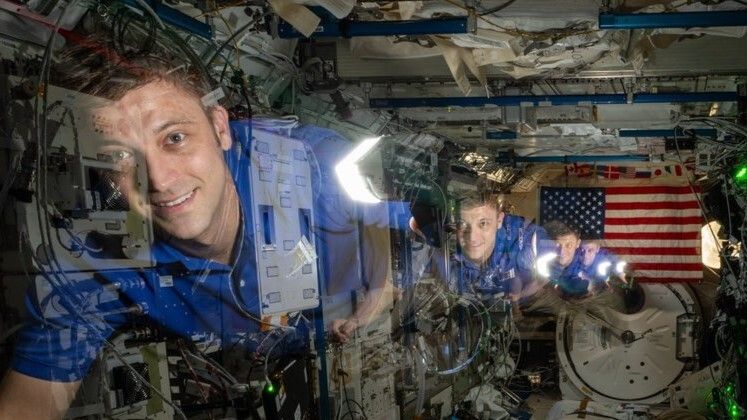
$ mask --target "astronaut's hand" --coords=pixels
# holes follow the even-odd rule
[[[346,343],[354,333],[358,326],[357,318],[351,318],[349,319],[345,318],[343,319],[337,319],[332,322],[329,329],[332,335],[333,339],[341,343]]]
[[[515,321],[520,320],[523,318],[523,313],[521,309],[520,308],[518,300],[517,300],[511,303],[511,310],[512,316]]]

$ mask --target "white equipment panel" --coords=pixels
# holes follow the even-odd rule
[[[310,163],[303,143],[280,135],[255,129],[252,134],[251,156],[252,215],[255,234],[255,247],[262,316],[313,308],[319,305],[318,276],[316,261],[316,252],[313,244],[314,218]]]
[[[131,205],[119,180],[123,177],[121,165],[113,161],[113,155],[100,148],[113,132],[114,122],[93,114],[92,110],[109,102],[102,99],[50,85],[47,91],[48,108],[46,114],[48,129],[46,155],[40,156],[42,166],[35,168],[34,176],[38,178],[39,188],[28,201],[16,200],[19,222],[27,232],[29,252],[34,254],[36,268],[49,272],[99,272],[109,269],[148,268],[153,266],[151,247],[153,240],[153,227],[149,215]],[[147,173],[145,165],[138,159],[131,175],[135,180],[136,192],[129,192],[131,196],[144,201],[148,196]],[[29,138],[36,127],[29,125],[15,128]],[[20,79],[11,77],[10,82],[20,83]],[[27,147],[38,147],[30,142]]]

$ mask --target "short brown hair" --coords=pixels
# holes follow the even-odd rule
[[[569,235],[573,235],[580,239],[579,231],[573,226],[558,220],[552,220],[543,226],[546,231],[551,238],[555,240],[563,236]]]
[[[465,194],[455,200],[456,202],[456,208],[459,210],[467,210],[486,205],[493,207],[499,212],[507,211],[510,205],[504,198],[503,195],[487,190],[477,190]]]
[[[99,31],[89,35],[82,40],[61,51],[55,67],[55,84],[59,86],[97,97],[116,101],[120,99],[128,92],[153,82],[168,82],[199,100],[211,91],[214,84],[207,72],[199,63],[180,55],[175,51],[163,47],[154,52],[152,48],[139,54],[118,50],[117,45],[107,31]]]

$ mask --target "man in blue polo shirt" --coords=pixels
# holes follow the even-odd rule
[[[599,314],[607,309],[620,310],[621,301],[615,290],[609,286],[607,281],[615,269],[621,272],[615,274],[624,280],[625,276],[621,267],[625,265],[609,251],[592,242],[582,243],[579,233],[572,227],[560,221],[554,220],[542,225],[549,237],[542,246],[538,265],[538,275],[530,288],[525,289],[522,303],[524,312],[545,312],[555,314],[564,309],[577,310],[582,307]]]
[[[609,250],[609,249],[602,247],[598,241],[591,240],[583,241],[579,250],[582,255],[582,278],[589,280],[589,292],[594,293],[600,292],[606,290],[609,286],[609,282],[613,278],[627,284],[628,270],[627,263]]]
[[[452,257],[449,284],[451,290],[462,292],[475,292],[486,295],[504,293],[512,301],[518,299],[524,284],[530,281],[533,275],[537,227],[521,217],[504,212],[506,203],[498,196],[488,192],[478,191],[465,196],[457,202],[458,210],[457,234],[458,250]]]
[[[259,318],[250,224],[247,217],[249,194],[246,148],[232,141],[226,110],[218,105],[206,104],[201,100],[210,89],[208,84],[183,68],[168,66],[157,60],[114,64],[101,80],[90,80],[88,92],[111,100],[92,111],[92,118],[108,127],[100,151],[117,164],[121,177],[115,181],[131,207],[151,219],[158,236],[153,245],[154,269],[111,271],[99,274],[96,279],[70,283],[57,274],[46,276],[52,292],[46,298],[32,293],[26,298],[31,320],[18,336],[11,368],[0,385],[0,417],[17,419],[60,418],[65,412],[91,363],[115,331],[124,325],[156,324],[166,332],[189,338],[202,334],[212,333],[226,342],[241,340],[250,342],[264,324]],[[115,285],[119,297],[102,300],[102,284]],[[148,180],[138,180],[134,177],[136,165],[146,165]],[[148,182],[147,197],[139,193],[138,182]]]
[[[575,229],[560,221],[551,221],[543,226],[555,244],[557,256],[549,266],[549,270],[550,274],[549,279],[557,285],[560,293],[566,297],[578,297],[586,294],[589,284],[589,280],[583,277],[584,264],[583,266],[583,255],[580,251],[581,241],[579,234]]]

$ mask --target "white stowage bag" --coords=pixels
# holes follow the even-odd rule
[[[509,413],[501,405],[503,402],[503,397],[500,391],[487,384],[481,386],[477,386],[471,389],[464,401],[473,401],[474,410],[480,418],[500,420],[509,418]]]

